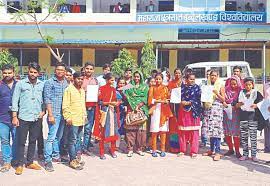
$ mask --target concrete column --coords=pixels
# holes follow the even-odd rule
[[[169,50],[169,69],[171,73],[173,72],[176,67],[177,69],[177,60],[178,52],[180,51],[176,50]]]
[[[39,52],[38,53],[39,57],[38,60],[39,58],[39,63],[41,67],[42,71],[44,71],[48,74],[51,74],[52,72],[53,67],[52,69],[51,66],[51,54],[49,49],[47,48],[39,48]]]
[[[229,61],[229,49],[220,49],[219,52],[219,61]]]
[[[181,0],[174,0],[174,12],[179,12],[180,11],[180,2]],[[182,1],[183,1],[183,0]]]
[[[137,9],[137,0],[130,0],[130,12],[132,15],[136,15]]]
[[[89,48],[83,48],[83,64],[84,66],[85,62],[90,62],[94,64],[95,64],[95,49]]]
[[[220,11],[225,11],[225,1],[227,0],[220,0],[220,9],[221,7]]]
[[[93,13],[93,0],[86,0],[86,13]]]

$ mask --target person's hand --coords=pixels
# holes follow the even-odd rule
[[[48,120],[50,124],[55,124],[55,119],[53,115],[49,116],[48,115]]]
[[[19,125],[19,121],[17,116],[12,118],[12,123],[14,127],[18,127]]]
[[[72,125],[72,120],[71,119],[67,119],[66,121],[66,125]]]
[[[226,108],[228,108],[228,107],[227,103],[223,102],[223,106]]]
[[[236,108],[239,108],[245,104],[241,102],[239,102],[236,104]]]
[[[218,95],[218,91],[217,90],[213,90],[213,93],[216,95]]]
[[[250,107],[254,109],[258,108],[257,107],[257,104],[252,104]]]
[[[127,106],[124,106],[124,112],[127,112]]]
[[[40,111],[39,118],[41,118],[42,119],[45,114],[45,112],[43,110],[41,113]]]

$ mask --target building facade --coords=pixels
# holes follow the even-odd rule
[[[155,46],[158,67],[168,67],[171,71],[177,67],[184,68],[186,64],[205,61],[248,61],[255,76],[261,76],[263,72],[263,60],[266,60],[266,75],[270,75],[270,45],[268,41],[270,37],[270,3],[264,0],[163,0],[67,0],[65,4],[57,7],[57,11],[62,13],[62,17],[57,20],[51,16],[41,26],[41,32],[54,38],[53,47],[59,48],[60,53],[64,53],[64,60],[68,65],[78,68],[88,61],[94,62],[99,73],[103,64],[112,62],[117,56],[120,49],[127,47],[139,64],[141,50],[147,34],[151,36]],[[17,57],[21,66],[25,67],[31,61],[37,61],[41,64],[43,72],[52,73],[52,67],[55,62],[49,51],[44,45],[33,22],[26,20],[26,22],[14,21],[14,11],[6,6],[0,6],[0,49],[7,49]],[[27,0],[0,0],[5,4],[11,5],[19,9],[27,9]],[[40,20],[49,12],[48,6],[40,5],[35,9]],[[55,0],[48,0],[48,4],[53,5]]]

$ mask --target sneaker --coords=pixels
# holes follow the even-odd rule
[[[213,152],[212,151],[208,151],[204,153],[203,152],[202,156],[212,156],[213,154]]]
[[[45,167],[44,165],[45,170],[49,172],[53,172],[54,170],[54,166],[53,168],[52,162],[45,163]]]
[[[65,155],[61,157],[61,162],[65,163],[69,162],[69,156],[67,155]]]
[[[18,166],[15,171],[16,176],[17,175],[21,175],[23,171],[23,166]]]
[[[184,154],[183,152],[179,152],[177,155],[177,157],[181,157],[185,155]]]
[[[69,165],[70,165],[70,167],[76,170],[81,170],[84,168],[78,163],[79,162],[75,159],[71,161]]]
[[[133,155],[133,151],[129,151],[127,155],[127,157],[132,157]]]
[[[247,156],[243,156],[239,158],[240,161],[244,161],[249,159]]]
[[[82,153],[83,154],[87,156],[94,157],[94,154],[88,150],[83,150]]]
[[[28,165],[27,164],[26,168],[36,170],[41,170],[41,166],[39,164],[35,163],[32,163]]]
[[[9,171],[11,167],[11,164],[10,163],[6,163],[0,168],[0,172],[4,173]]]
[[[221,142],[222,147],[223,146],[227,146],[227,143],[225,142]]]
[[[101,155],[100,158],[102,160],[106,160],[106,159],[105,155]]]
[[[140,156],[144,156],[146,154],[142,151],[137,151],[137,152]]]
[[[160,157],[165,157],[166,155],[166,153],[165,152],[161,152],[160,155]]]
[[[152,157],[158,157],[158,156],[157,152],[152,152]]]
[[[259,159],[255,157],[253,157],[250,159],[254,162],[259,162]]]

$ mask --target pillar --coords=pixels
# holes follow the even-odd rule
[[[41,66],[41,70],[42,72],[44,71],[47,75],[48,73],[48,75],[52,73],[53,69],[51,66],[51,54],[49,49],[47,48],[39,48],[39,65]]]
[[[173,72],[176,67],[177,69],[177,56],[179,51],[177,50],[169,50],[169,68],[170,72]]]
[[[270,49],[266,49],[266,76],[270,76],[270,62],[269,64],[270,58]]]
[[[229,61],[229,49],[220,49],[219,54],[219,61]]]
[[[90,62],[94,64],[95,64],[95,49],[89,48],[83,48],[83,64],[84,66],[85,62]]]
[[[86,13],[93,13],[93,0],[86,0]]]

